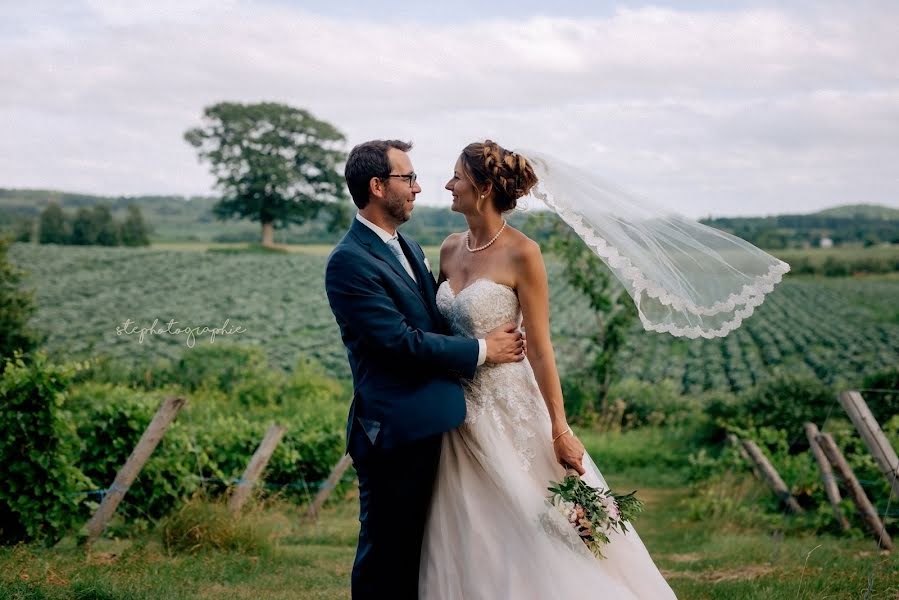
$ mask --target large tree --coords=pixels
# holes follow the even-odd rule
[[[119,245],[119,233],[118,226],[113,219],[110,209],[105,205],[99,204],[90,209],[83,207],[79,208],[73,221],[71,243],[77,245],[95,245],[114,246]]]
[[[39,241],[43,244],[64,244],[69,243],[71,235],[70,225],[62,208],[56,202],[52,202],[40,213],[39,230]]]
[[[144,221],[139,206],[130,203],[127,208],[127,215],[120,228],[120,240],[123,245],[128,246],[145,246],[149,245],[148,228]]]
[[[197,149],[200,159],[208,162],[223,197],[215,206],[214,213],[221,219],[234,218],[250,219],[262,224],[262,245],[273,246],[273,229],[294,223],[301,224],[327,212],[333,227],[341,226],[346,216],[346,196],[343,178],[335,167],[346,158],[342,148],[346,137],[332,125],[317,119],[304,110],[277,103],[242,104],[225,102],[204,109],[204,125],[185,132],[185,140]]]

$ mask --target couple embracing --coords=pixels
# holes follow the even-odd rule
[[[549,482],[562,479],[570,467],[595,488],[608,486],[567,423],[550,335],[548,281],[539,245],[506,223],[504,217],[539,181],[531,161],[490,141],[465,146],[445,187],[452,195],[452,209],[466,217],[468,232],[450,235],[442,244],[436,279],[420,246],[398,230],[410,218],[419,186],[409,155],[410,143],[376,140],[357,145],[349,155],[344,174],[357,211],[350,230],[332,252],[326,270],[326,292],[347,350],[355,390],[347,425],[347,448],[358,474],[361,528],[352,576],[352,596],[357,599],[659,599],[675,597],[633,529],[625,535],[613,534],[604,561],[594,557],[559,513],[546,500]]]

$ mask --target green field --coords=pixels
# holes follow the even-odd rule
[[[138,249],[15,244],[10,257],[30,273],[25,284],[35,290],[39,309],[35,325],[48,334],[46,349],[67,359],[105,354],[141,365],[163,358],[175,359],[187,350],[185,336],[150,335],[141,344],[135,335],[116,335],[116,330],[127,318],[144,327],[174,319],[181,326],[221,326],[227,319],[247,332],[217,339],[215,343],[255,344],[263,348],[273,364],[289,370],[302,354],[318,360],[334,375],[348,376],[345,354],[324,293],[323,275],[328,246],[295,246],[285,253],[242,252],[232,246],[180,244]],[[789,276],[743,326],[725,339],[689,340],[635,330],[622,354],[621,375],[653,382],[668,380],[685,393],[714,389],[743,390],[778,371],[810,374],[829,384],[856,383],[862,375],[899,364],[899,278],[884,275],[852,278]],[[550,262],[552,332],[562,375],[577,373],[587,365],[590,344],[585,337],[592,319],[582,297],[563,283],[558,266]],[[197,339],[195,344],[209,344],[209,336]]]

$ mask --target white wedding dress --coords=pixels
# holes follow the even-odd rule
[[[565,477],[565,470],[556,462],[551,442],[551,427],[547,410],[528,361],[517,363],[481,366],[465,390],[467,416],[462,426],[444,435],[441,457],[423,543],[419,583],[421,599],[488,600],[666,599],[675,597],[633,528],[625,536],[614,534],[603,552],[607,558],[599,561],[587,549],[568,522],[546,502],[548,482]],[[479,279],[456,295],[447,281],[441,285],[437,294],[437,305],[457,336],[481,337],[500,324],[522,320],[515,290],[487,279]],[[591,486],[608,486],[589,456],[585,456],[586,480]]]

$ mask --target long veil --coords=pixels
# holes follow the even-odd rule
[[[530,161],[540,181],[530,193],[559,215],[605,263],[634,300],[641,322],[646,330],[669,333],[679,337],[722,337],[739,327],[790,269],[788,264],[768,254],[742,239],[659,208],[612,185],[591,173],[536,151],[516,150]]]

